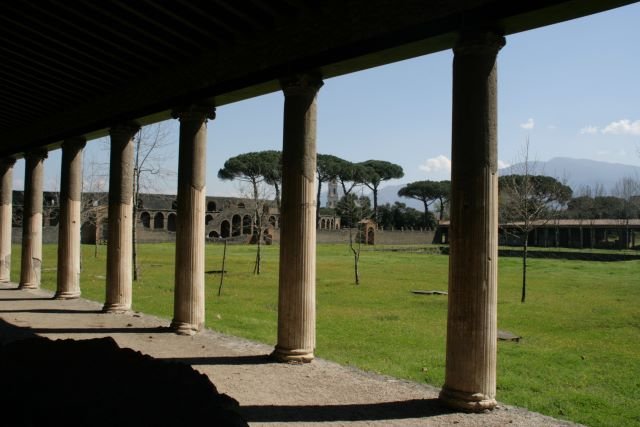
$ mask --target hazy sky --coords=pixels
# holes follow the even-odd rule
[[[510,36],[498,57],[499,108],[499,160],[505,164],[515,163],[526,137],[530,137],[530,157],[541,160],[562,156],[640,165],[640,8],[640,3],[604,13]],[[452,51],[446,51],[327,80],[318,96],[318,152],[335,155],[354,161],[382,159],[398,163],[404,168],[405,178],[388,183],[397,184],[426,179],[439,180],[449,178],[451,134],[451,83]],[[227,158],[245,152],[281,148],[283,95],[279,92],[217,108],[217,119],[209,123],[207,163],[207,193],[211,195],[231,195],[237,192],[237,184],[219,182],[217,172]],[[60,150],[51,153],[45,164],[45,189],[57,189],[59,185]],[[85,156],[87,161],[105,159],[104,143],[88,142]],[[23,161],[18,161],[15,171],[15,188],[21,190],[24,176]],[[177,142],[171,149],[166,168],[177,170]],[[170,183],[156,190],[175,193],[175,183]],[[177,130],[176,121],[170,125]]]

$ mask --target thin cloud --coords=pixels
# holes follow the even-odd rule
[[[501,160],[498,160],[498,169],[502,169],[511,166],[510,164]]]
[[[596,134],[598,131],[598,127],[596,126],[589,125],[580,129],[580,134]]]
[[[444,155],[440,155],[434,158],[427,159],[425,163],[419,166],[419,169],[429,173],[445,171],[450,173],[451,169],[451,160]]]
[[[627,119],[623,119],[618,121],[612,122],[602,129],[602,134],[623,135],[631,135],[640,136],[640,119],[633,122]]]
[[[526,130],[530,130],[534,128],[535,125],[534,120],[533,118],[529,118],[525,123],[520,124],[520,127]]]

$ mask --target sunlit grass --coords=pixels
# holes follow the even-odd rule
[[[498,327],[522,336],[520,343],[500,343],[498,355],[498,400],[554,416],[590,425],[640,425],[640,261],[608,262],[530,259],[527,303],[520,304],[520,259],[500,258]],[[317,261],[317,355],[337,362],[441,387],[444,380],[446,319],[446,296],[412,295],[411,289],[447,290],[448,256],[417,252],[363,251],[361,258],[361,286],[353,285],[352,257],[347,245],[319,245]],[[252,275],[255,246],[229,245],[224,286],[221,297],[217,297],[222,257],[222,245],[207,245],[206,270],[215,272],[206,275],[206,323],[212,329],[272,344],[276,341],[278,246],[264,247],[263,275]],[[134,309],[171,319],[172,315],[174,246],[169,244],[140,244],[141,279],[134,284]],[[83,248],[82,288],[84,297],[103,302],[105,290],[106,246],[100,246],[97,259],[93,255],[93,247]],[[44,245],[43,288],[55,288],[55,245]],[[14,247],[13,280],[18,279],[19,247]]]

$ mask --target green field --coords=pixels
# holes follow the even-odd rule
[[[591,425],[611,426],[640,425],[640,261],[608,262],[530,259],[527,303],[520,304],[520,259],[500,258],[498,327],[522,336],[520,343],[500,342],[498,354],[498,400],[556,417]],[[447,290],[448,256],[415,252],[363,251],[361,258],[361,286],[353,285],[352,258],[347,245],[319,245],[317,260],[317,355],[343,364],[438,386],[443,384],[446,323],[446,296],[412,295],[411,289]],[[265,247],[262,276],[252,275],[255,246],[229,245],[223,296],[217,297],[219,272],[206,275],[206,327],[274,345],[276,335],[278,246]],[[173,303],[173,245],[166,244],[140,245],[141,279],[134,284],[134,309],[171,319]],[[92,245],[83,247],[82,291],[85,298],[104,302],[106,247],[100,246],[98,256],[94,258]],[[44,245],[43,288],[55,289],[56,245]],[[222,245],[207,245],[206,270],[219,271],[221,267]],[[16,246],[13,253],[13,281],[18,279],[20,247]]]

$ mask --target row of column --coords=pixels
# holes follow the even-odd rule
[[[454,49],[453,76],[452,177],[448,319],[445,383],[439,398],[453,407],[474,411],[495,408],[495,384],[497,325],[497,101],[496,56],[505,41],[503,37],[484,32],[462,37]],[[323,82],[317,74],[301,74],[281,81],[284,96],[283,157],[278,322],[278,337],[273,356],[280,361],[310,361],[315,357],[315,300],[316,214],[315,181],[316,159],[316,96]],[[205,104],[194,104],[174,111],[174,117],[180,119],[180,129],[175,272],[175,296],[172,326],[177,333],[190,335],[200,330],[204,323],[204,264],[206,123],[215,117],[215,107]],[[106,291],[105,312],[121,312],[131,309],[131,237],[132,219],[133,138],[139,129],[137,123],[125,123],[110,129],[111,143]],[[63,145],[62,183],[57,298],[79,297],[80,188],[83,138],[66,140]],[[45,150],[26,154],[25,185],[25,203],[20,288],[39,287],[41,260],[42,220],[42,169]],[[6,159],[0,164],[1,179],[0,206],[0,280],[9,281],[11,241],[11,172],[14,160]]]

